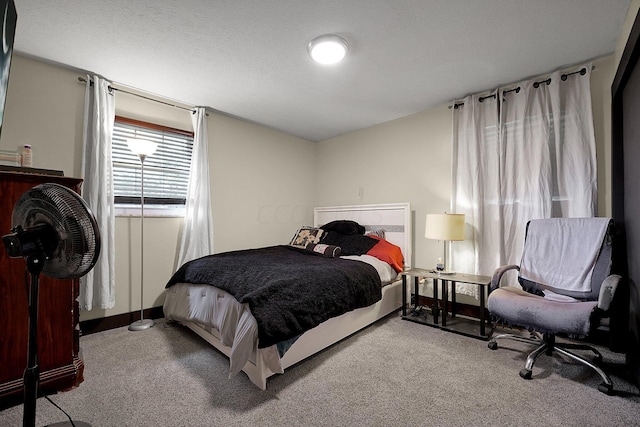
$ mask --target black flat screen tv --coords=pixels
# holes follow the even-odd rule
[[[2,27],[1,31],[2,35],[2,49],[0,53],[0,135],[1,135],[8,84],[15,34],[17,15],[15,5],[13,0],[0,0],[0,9],[4,15],[1,23]]]

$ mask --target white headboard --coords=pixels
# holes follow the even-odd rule
[[[381,204],[323,207],[318,207],[314,208],[314,226],[318,227],[335,220],[353,220],[364,226],[366,230],[377,229],[384,229],[386,240],[400,247],[404,255],[406,267],[411,267],[412,251],[412,239],[411,214],[410,203],[398,203],[394,204]]]

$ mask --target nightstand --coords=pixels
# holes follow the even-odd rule
[[[486,317],[486,309],[485,304],[491,280],[490,276],[472,275],[459,273],[449,274],[441,274],[432,270],[416,268],[401,272],[402,280],[402,295],[404,303],[402,309],[402,319],[428,325],[475,338],[487,340],[491,333],[491,326]],[[456,283],[465,283],[479,286],[479,306],[480,312],[478,320],[458,315],[456,311]],[[431,279],[433,283],[433,305],[429,307],[419,306],[419,283],[421,279]],[[407,314],[407,286],[409,277],[413,278],[415,300],[413,309]],[[449,286],[451,286],[451,305],[449,308]],[[441,301],[438,297],[438,284],[440,283]]]

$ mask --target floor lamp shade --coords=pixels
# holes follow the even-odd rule
[[[144,156],[144,157],[152,155],[157,149],[157,144],[154,142],[149,140],[137,138],[127,139],[127,144],[130,150],[135,154],[139,156]]]
[[[447,255],[448,249],[447,244],[451,241],[460,241],[465,240],[465,214],[448,214],[426,214],[425,237],[429,239],[440,240],[444,241],[444,260],[443,265],[438,267],[438,270],[445,269],[440,273],[447,274],[451,274],[454,272],[447,270]]]

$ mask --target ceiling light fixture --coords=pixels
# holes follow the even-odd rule
[[[339,36],[331,34],[315,37],[308,45],[308,52],[312,59],[321,64],[325,64],[325,65],[338,63],[345,57],[348,49],[348,44],[346,40]]]

